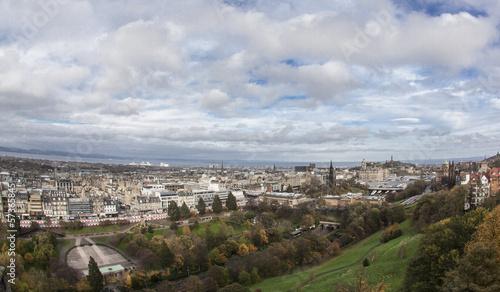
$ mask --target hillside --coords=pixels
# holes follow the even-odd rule
[[[384,244],[380,244],[380,239],[384,231],[378,232],[361,241],[354,245],[344,249],[340,255],[324,263],[301,272],[285,276],[272,278],[256,284],[251,287],[251,291],[259,288],[263,291],[289,291],[293,290],[316,291],[332,291],[332,287],[336,287],[341,284],[350,285],[354,285],[360,273],[362,259],[367,255],[370,259],[374,251],[377,259],[371,263],[368,267],[363,268],[363,275],[370,285],[374,286],[384,278],[384,283],[389,285],[389,291],[397,291],[401,290],[402,281],[409,261],[417,247],[422,234],[417,233],[415,229],[408,220],[400,224],[404,233],[401,237],[392,240]],[[398,251],[403,243],[406,248],[406,256],[401,260],[398,256]],[[314,280],[304,285],[313,276]]]

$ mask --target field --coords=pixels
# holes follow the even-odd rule
[[[71,240],[69,239],[57,239],[59,247],[63,248],[67,247],[71,244]]]
[[[109,240],[109,236],[100,236],[98,237],[94,237],[93,240],[97,242],[105,242]]]
[[[82,229],[78,230],[70,230],[68,229],[64,231],[68,234],[84,234],[93,233],[108,232],[119,231],[121,226],[117,225],[111,225],[109,226],[91,226],[83,227]]]
[[[400,224],[401,228],[404,232],[403,236],[392,240],[387,243],[377,246],[380,242],[382,231],[376,233],[361,241],[354,245],[344,249],[340,255],[319,265],[301,272],[294,274],[268,279],[256,284],[251,287],[252,292],[258,287],[263,291],[288,291],[299,288],[305,291],[332,291],[332,287],[339,284],[344,284],[353,285],[361,270],[361,261],[366,254],[371,255],[372,253],[371,249],[376,252],[377,260],[370,262],[370,266],[363,268],[363,274],[371,285],[374,286],[384,278],[384,283],[389,284],[389,291],[399,291],[401,287],[407,265],[415,250],[422,235],[418,234],[410,225],[408,220]],[[405,258],[400,259],[397,254],[401,244],[405,245],[407,249],[407,254]],[[312,278],[314,274],[316,279],[301,288],[304,283]]]

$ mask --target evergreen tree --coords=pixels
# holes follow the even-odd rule
[[[170,267],[174,262],[174,255],[168,246],[165,241],[162,241],[158,252],[158,256],[160,260],[160,265],[161,263],[162,268]]]
[[[213,200],[212,210],[216,213],[218,214],[222,212],[222,203],[218,195],[215,195],[214,202]]]
[[[201,197],[200,197],[197,205],[197,209],[200,215],[204,215],[206,211],[206,205],[203,198]]]
[[[171,201],[168,206],[168,210],[167,208],[168,214],[171,220],[176,221],[180,219],[181,215],[181,213],[175,201]]]
[[[226,205],[227,209],[232,211],[236,211],[238,208],[235,196],[230,192],[226,201]]]
[[[88,273],[87,280],[92,288],[92,292],[100,292],[103,288],[104,287],[103,282],[103,276],[99,269],[97,264],[93,258],[94,257],[90,257],[88,267]]]
[[[191,216],[190,211],[188,207],[185,202],[184,202],[182,206],[181,207],[180,211],[182,216],[182,218],[186,219],[190,217]]]

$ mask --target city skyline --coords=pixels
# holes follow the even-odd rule
[[[496,122],[500,108],[499,32],[500,4],[495,1],[410,1],[320,1],[187,1],[168,3],[164,1],[130,1],[112,2],[44,0],[36,2],[3,1],[0,7],[0,146],[69,152],[81,155],[104,155],[127,157],[263,161],[384,161],[393,155],[402,161],[465,157],[490,156],[500,151],[500,123]]]

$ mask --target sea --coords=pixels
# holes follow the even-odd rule
[[[114,164],[130,165],[131,164],[147,164],[155,166],[165,165],[174,166],[209,167],[220,167],[223,163],[225,168],[236,167],[258,167],[271,168],[275,166],[278,168],[292,168],[296,166],[308,166],[313,163],[318,167],[329,167],[330,161],[316,162],[269,161],[259,160],[245,160],[229,159],[225,160],[201,159],[160,158],[142,158],[132,157],[118,158],[114,157],[110,158],[102,157],[83,157],[76,154],[59,155],[43,154],[21,153],[14,152],[0,151],[0,156],[16,157],[21,158],[48,160],[54,161],[75,162]],[[401,161],[419,165],[433,165],[442,164],[445,159],[426,159],[428,160],[408,161]],[[333,161],[333,165],[338,168],[360,166],[362,161]],[[448,161],[479,161],[482,157],[473,157],[469,158],[464,158],[448,159]],[[378,161],[383,163],[384,161]]]

